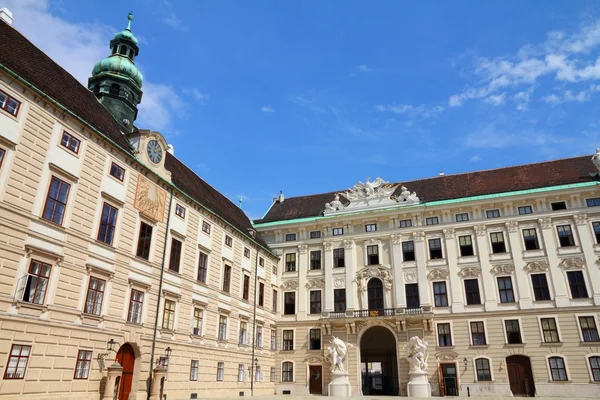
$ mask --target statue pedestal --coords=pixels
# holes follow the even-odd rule
[[[416,371],[414,372],[409,372],[409,383],[407,384],[408,394],[409,397],[415,397],[420,398],[431,397],[431,388],[427,378],[427,372],[423,371]]]
[[[349,374],[347,372],[337,371],[332,371],[332,379],[328,386],[328,396],[351,397],[351,386],[348,379]]]

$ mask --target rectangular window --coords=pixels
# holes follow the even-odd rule
[[[278,310],[278,294],[277,290],[273,290],[272,295],[272,310],[273,312],[277,312]]]
[[[590,356],[592,357],[588,357],[589,364],[593,379],[593,381],[597,382],[600,381],[600,356]]]
[[[481,304],[481,301],[479,288],[478,279],[465,279],[464,282],[466,298],[467,305],[477,305]]]
[[[593,222],[593,226],[594,234],[596,241],[597,244],[600,244],[600,222]]]
[[[368,245],[367,248],[367,257],[368,265],[377,265],[380,263],[379,260],[379,246],[377,245]]]
[[[17,116],[21,103],[15,99],[4,92],[0,91],[0,108],[13,116]]]
[[[509,303],[515,301],[511,277],[499,277],[497,278],[500,300],[501,303]]]
[[[532,206],[528,206],[530,205],[526,206],[522,206],[518,207],[518,211],[519,215],[533,214]]]
[[[128,315],[128,322],[138,324],[140,324],[143,310],[143,304],[144,292],[133,289],[131,291],[129,306]]]
[[[600,197],[596,197],[598,198],[592,198],[586,199],[586,203],[588,207],[591,207],[600,206]]]
[[[311,270],[320,270],[321,268],[321,252],[322,251],[319,250],[315,251],[311,251],[310,254],[310,258],[311,262],[310,267]]]
[[[491,372],[490,367],[489,360],[484,358],[479,358],[475,360],[476,364],[477,381],[491,381]]]
[[[375,224],[366,224],[365,227],[365,231],[368,232],[373,232],[377,231],[377,225]]]
[[[499,253],[504,253],[506,252],[506,248],[504,240],[504,237],[502,232],[492,232],[494,233],[490,233],[490,237],[492,246],[492,253],[496,254]]]
[[[218,340],[223,341],[227,340],[227,318],[228,317],[220,315],[222,316],[219,316],[219,323]]]
[[[194,308],[194,315],[192,321],[192,327],[191,331],[192,335],[199,336],[203,335],[202,334],[203,309],[198,308]]]
[[[317,314],[321,313],[321,293],[320,289],[315,291],[310,291],[310,313],[313,314]]]
[[[190,371],[190,381],[197,381],[198,379],[199,361],[197,360],[191,360]]]
[[[573,234],[570,225],[565,225],[561,226],[557,226],[557,230],[559,238],[560,247],[568,247],[575,246],[575,244]]]
[[[285,241],[296,241],[296,233],[289,233],[291,234],[286,234],[285,237]]]
[[[565,366],[563,357],[549,357],[549,363],[551,372],[551,376],[553,381],[566,381],[568,380]]]
[[[442,259],[443,257],[442,249],[441,244],[441,239],[437,238],[435,239],[429,239],[429,245],[430,259]]]
[[[251,276],[245,275],[243,277],[243,289],[242,298],[247,301],[249,300],[250,279],[250,277]]]
[[[44,304],[45,296],[48,286],[51,269],[51,265],[34,260],[32,260],[29,267],[22,299],[25,302],[37,304]]]
[[[321,238],[321,231],[311,231],[310,234],[310,239],[316,239]]]
[[[109,245],[112,245],[116,226],[117,214],[117,208],[113,207],[107,203],[104,203],[101,217],[100,224],[97,236],[97,240]]]
[[[79,350],[78,353],[74,375],[74,379],[88,379],[91,365],[92,351],[83,350]]]
[[[345,255],[344,248],[338,248],[333,250],[334,266],[334,268],[340,268],[345,267]]]
[[[255,371],[255,382],[261,382],[262,378],[261,368],[260,366],[256,366]]]
[[[210,235],[211,229],[211,225],[205,221],[203,221],[202,224],[202,231],[205,233]]]
[[[406,219],[408,220],[403,220],[399,221],[399,227],[402,228],[412,227],[412,220],[410,219]]]
[[[469,215],[470,214],[466,213],[455,214],[456,222],[462,222],[469,221]]]
[[[258,300],[258,304],[260,307],[264,307],[264,284],[263,282],[259,282],[259,287]]]
[[[208,260],[208,255],[202,252],[199,252],[198,274],[197,278],[199,282],[206,283],[207,276]]]
[[[163,318],[162,329],[173,330],[174,326],[175,314],[175,307],[176,305],[174,301],[169,300],[165,300],[164,305]]]
[[[535,300],[538,301],[551,300],[547,279],[546,274],[544,273],[540,273],[536,274],[531,274],[531,278],[534,295]]]
[[[264,329],[260,326],[257,326],[256,329],[256,338],[255,343],[256,347],[261,348],[263,347],[263,335],[262,330]]]
[[[264,268],[264,259],[263,257],[259,257],[259,266],[262,268]]]
[[[333,228],[333,236],[336,236],[343,235],[344,230],[342,229],[344,228]]]
[[[284,362],[282,365],[282,382],[293,382],[293,363],[288,361],[289,362]]]
[[[289,351],[293,350],[293,346],[294,332],[293,330],[283,330],[283,345],[282,350],[287,351]]]
[[[272,367],[270,369],[270,382],[274,382],[275,380],[275,369],[276,368]]]
[[[237,378],[238,382],[243,382],[245,378],[245,369],[244,364],[238,364],[238,374]]]
[[[536,250],[540,248],[538,240],[537,233],[535,229],[524,229],[523,231],[523,235],[525,247],[526,250]]]
[[[230,236],[226,235],[225,236],[225,245],[228,247],[232,247],[232,238]]]
[[[556,211],[563,210],[567,209],[566,202],[562,201],[561,202],[557,202],[551,203],[551,207],[552,211]]]
[[[277,344],[276,346],[277,340],[277,334],[275,329],[272,329],[271,332],[271,350],[276,350],[277,348]]]
[[[150,254],[152,235],[153,227],[141,221],[136,254],[136,256],[148,260]]]
[[[582,316],[578,318],[581,330],[582,336],[584,342],[596,342],[600,341],[600,339],[594,317],[592,316]]]
[[[402,242],[403,262],[415,261],[415,255],[414,242],[412,241],[411,241]]]
[[[80,145],[80,140],[78,139],[66,132],[63,132],[63,134],[61,140],[61,145],[76,154],[78,153]]]
[[[251,254],[251,252],[249,248],[244,247],[244,257],[249,258],[250,258]]]
[[[288,272],[292,272],[296,271],[296,253],[287,253],[286,256],[285,271]]]
[[[542,327],[543,339],[545,343],[556,343],[560,342],[555,318],[541,318],[540,320]]]
[[[406,284],[405,286],[406,296],[406,300],[407,308],[419,308],[420,306],[420,302],[418,288],[418,284]]]
[[[334,312],[338,313],[347,311],[346,310],[346,290],[344,289],[334,289]]]
[[[113,162],[112,161],[109,174],[120,181],[123,182],[124,179],[125,169]]]
[[[436,307],[448,307],[448,302],[446,282],[433,282],[434,301]]]
[[[105,281],[92,276],[91,275],[89,283],[86,300],[84,312],[88,314],[100,315],[105,287]]]
[[[0,149],[0,167],[2,166],[5,154],[5,150],[1,148]]]
[[[291,315],[295,314],[295,292],[287,292],[285,293],[284,294],[284,314],[287,315]]]
[[[568,271],[567,274],[571,295],[573,299],[580,298],[589,298],[584,278],[582,271]]]
[[[230,289],[231,275],[231,266],[227,265],[225,265],[224,269],[222,290],[225,292],[229,293]]]
[[[4,376],[4,379],[22,379],[24,378],[31,350],[31,346],[23,345],[19,345],[13,344],[11,349]]]
[[[507,344],[521,344],[522,342],[519,320],[516,319],[512,320],[504,320],[505,325],[507,340]]]
[[[185,215],[186,209],[182,206],[180,204],[176,204],[175,210],[175,214],[179,217],[183,219],[185,219]]]
[[[42,218],[51,222],[62,225],[63,220],[66,209],[66,205],[70,188],[69,184],[53,176],[52,177],[50,187],[48,191],[42,216]]]
[[[472,243],[472,239],[470,235],[466,236],[460,236],[459,239],[459,243],[460,253],[461,257],[473,256],[474,254],[474,249]]]
[[[477,321],[475,322],[470,322],[470,323],[472,342],[473,345],[486,345],[485,330],[484,323],[481,321]]]
[[[310,329],[309,336],[310,336],[309,343],[309,350],[320,350],[321,348],[321,329]]]
[[[224,379],[224,363],[222,362],[218,362],[217,369],[217,375],[216,380],[219,381],[223,381]]]
[[[450,323],[439,323],[438,325],[437,323],[438,343],[439,347],[443,347],[452,346],[451,329]]]
[[[426,220],[426,225],[435,225],[439,224],[439,219],[436,215],[436,217],[427,217]]]
[[[170,257],[169,260],[169,270],[176,272],[179,272],[180,262],[181,258],[182,242],[172,237]]]
[[[248,344],[247,343],[247,322],[242,321],[240,322],[239,331],[239,344],[244,345]]]
[[[499,209],[495,209],[493,210],[487,210],[486,213],[486,217],[489,218],[499,218],[500,216],[500,211]]]

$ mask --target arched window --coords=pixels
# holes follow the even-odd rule
[[[291,362],[284,362],[282,365],[282,381],[285,382],[292,382],[293,380],[293,363]]]
[[[132,61],[134,57],[134,53],[133,49],[129,49],[129,54],[128,56]]]
[[[113,55],[117,53],[117,50],[118,46],[116,45],[112,47],[112,53]]]
[[[593,380],[597,382],[600,381],[600,356],[590,356],[588,359]]]
[[[98,83],[94,85],[93,90],[94,93],[99,93],[100,91],[100,84]]]
[[[368,306],[369,310],[383,310],[384,306],[383,295],[383,286],[381,280],[377,278],[373,278],[369,280],[367,285],[368,297]]]
[[[492,381],[490,366],[490,361],[486,358],[476,358],[475,362],[477,381]]]
[[[120,88],[118,84],[111,84],[109,91],[109,93],[115,95],[119,95],[120,92]]]
[[[127,50],[128,50],[126,46],[122,45],[121,45],[119,50],[119,54],[125,55],[127,54]]]
[[[567,373],[564,360],[562,357],[555,356],[548,358],[549,368],[550,366],[551,379],[554,381],[567,381],[568,379]]]

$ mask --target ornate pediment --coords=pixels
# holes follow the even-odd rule
[[[303,361],[304,363],[313,364],[322,364],[324,361],[323,357],[319,356],[307,356]]]
[[[494,265],[490,270],[491,273],[495,275],[506,274],[512,274],[515,269],[515,267],[511,264],[501,264],[497,265]]]
[[[382,281],[385,288],[391,289],[393,280],[392,273],[390,269],[382,267],[368,267],[355,274],[355,280],[357,284],[358,290],[366,291],[368,281],[372,278],[378,278]]]
[[[458,353],[453,351],[442,351],[435,354],[437,360],[440,361],[452,361],[457,359],[458,355]]]
[[[561,259],[563,260],[559,263],[559,267],[563,269],[581,269],[585,267],[585,264],[583,260],[579,257],[571,257],[573,258],[569,258]]]
[[[459,276],[464,278],[469,277],[477,277],[481,274],[481,270],[479,268],[471,267],[466,267],[461,269],[458,273]]]
[[[449,271],[447,269],[443,268],[437,268],[429,271],[428,275],[428,279],[430,280],[447,279],[449,275]]]
[[[536,272],[542,272],[547,270],[549,266],[547,262],[548,261],[542,260],[538,261],[533,261],[528,263],[524,266],[524,270],[529,273]]]
[[[306,288],[310,289],[313,288],[323,288],[325,285],[325,281],[321,279],[310,279],[312,280],[308,280],[306,284]]]
[[[285,281],[287,282],[283,282],[280,286],[281,289],[286,290],[294,290],[298,289],[299,286],[298,281]]]

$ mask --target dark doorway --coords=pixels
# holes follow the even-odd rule
[[[309,366],[310,381],[309,388],[310,394],[322,394],[322,366]]]
[[[455,363],[448,363],[446,364],[440,364],[440,380],[441,396],[457,396],[458,394],[457,371]]]
[[[376,310],[382,312],[384,307],[383,294],[383,286],[381,280],[376,278],[372,278],[368,283],[367,287],[368,291],[368,310]]]
[[[397,396],[399,393],[398,370],[396,349],[397,345],[394,335],[386,328],[379,326],[375,326],[367,330],[363,335],[360,342],[361,369],[362,383],[362,395],[384,395]]]
[[[131,345],[127,343],[121,346],[121,347],[117,353],[116,360],[123,368],[118,395],[118,400],[128,400],[131,391],[132,385],[133,373],[135,362],[135,356],[134,351]]]
[[[506,358],[507,368],[510,386],[513,396],[518,396],[531,397],[535,396],[535,386],[529,357],[521,355],[513,355]]]

